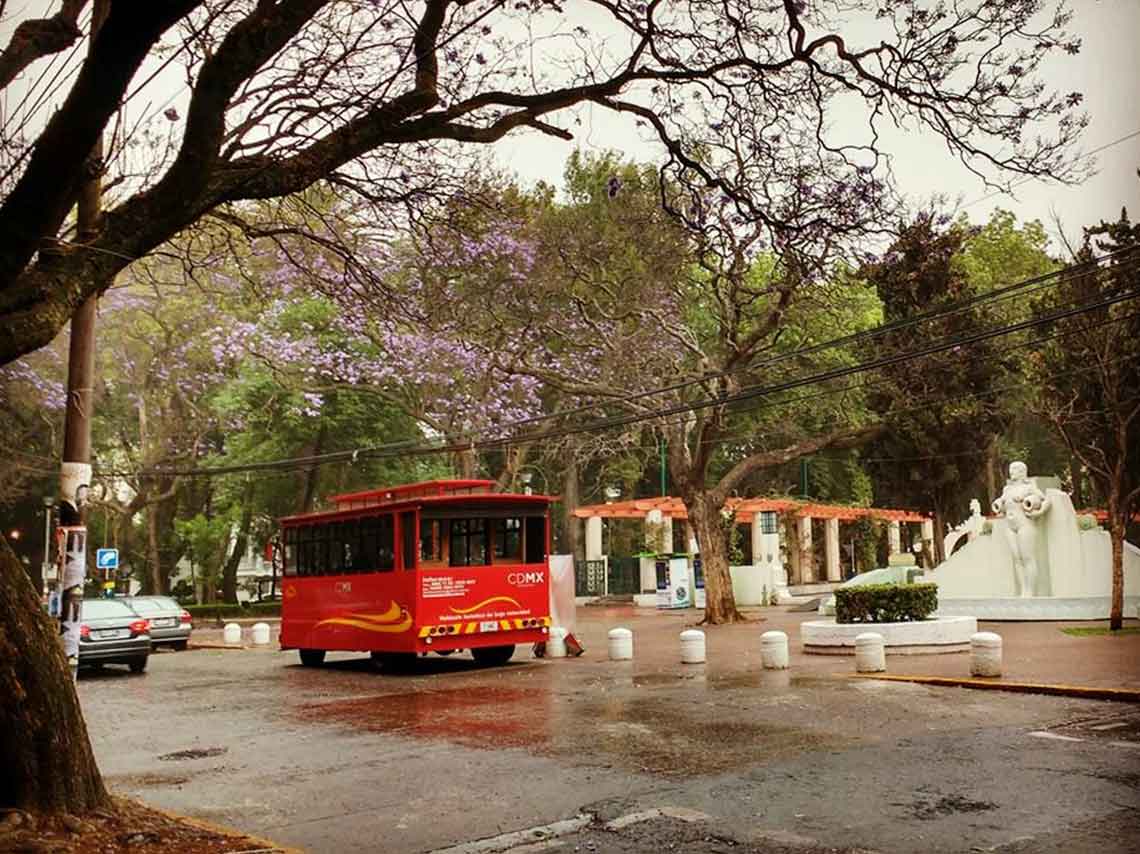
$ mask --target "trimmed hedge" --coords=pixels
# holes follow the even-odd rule
[[[261,616],[270,617],[280,616],[281,606],[279,602],[269,602],[265,603],[253,603],[246,605],[221,603],[183,606],[192,616],[195,622],[212,619],[219,620]]]
[[[917,583],[913,584],[886,584],[858,585],[837,589],[835,608],[837,622],[843,624],[864,622],[875,623],[917,621],[927,619],[937,608],[937,585],[933,583]]]

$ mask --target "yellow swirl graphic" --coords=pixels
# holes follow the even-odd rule
[[[411,615],[406,615],[404,619],[397,623],[382,624],[366,620],[347,618],[331,618],[320,621],[314,628],[319,628],[326,625],[339,625],[357,628],[370,632],[385,633],[401,633],[410,629],[413,623]]]
[[[339,617],[324,619],[317,623],[313,628],[318,628],[328,625],[337,625],[353,627],[372,632],[389,633],[400,633],[408,630],[413,625],[413,619],[406,610],[393,601],[390,606],[383,614],[351,613],[344,617]]]
[[[451,611],[456,614],[468,614],[483,608],[491,603],[500,602],[510,603],[514,608],[521,608],[520,604],[513,598],[506,596],[496,596],[487,599],[475,605],[465,609],[459,609],[452,606]]]
[[[372,615],[355,613],[348,615],[352,617],[377,622],[387,623],[394,622],[400,619],[403,610],[398,604],[393,601],[388,609],[382,615]]]

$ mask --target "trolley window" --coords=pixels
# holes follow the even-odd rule
[[[546,563],[546,518],[539,516],[526,517],[525,543],[526,551],[525,562],[529,564]]]
[[[400,522],[402,541],[402,553],[403,569],[408,570],[414,570],[416,565],[417,539],[416,514],[412,511],[401,514]]]
[[[283,553],[282,570],[284,575],[295,575],[297,571],[297,528],[285,528],[283,532]]]
[[[367,554],[367,560],[371,565],[369,570],[385,572],[393,570],[395,566],[395,542],[394,515],[388,514],[367,519],[371,526],[373,541]]]
[[[521,562],[523,557],[522,528],[522,522],[520,518],[491,519],[493,530],[493,556],[495,561],[512,562]]]
[[[421,518],[420,525],[420,549],[419,556],[421,564],[436,565],[443,563],[442,525],[439,519],[425,519]]]
[[[489,561],[486,519],[449,519],[449,565],[454,566],[467,566],[486,565]]]

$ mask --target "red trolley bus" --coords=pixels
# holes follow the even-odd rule
[[[550,532],[548,496],[494,493],[489,480],[441,480],[335,496],[335,510],[287,517],[281,520],[284,549],[281,648],[298,649],[303,665],[321,665],[327,651],[367,651],[380,661],[400,661],[431,652],[445,654],[468,648],[479,663],[502,664],[510,659],[516,645],[544,641],[550,627],[548,557]]]

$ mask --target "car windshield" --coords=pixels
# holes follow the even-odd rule
[[[101,619],[119,617],[130,617],[135,616],[135,612],[123,602],[111,599],[104,599],[100,600],[83,600],[81,612],[84,619]]]
[[[167,598],[136,598],[131,601],[131,606],[140,614],[180,611],[180,607],[174,600]]]

